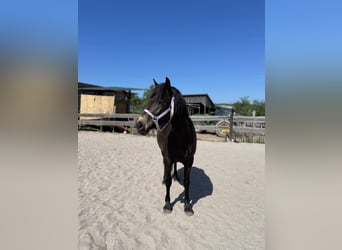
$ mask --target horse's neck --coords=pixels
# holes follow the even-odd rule
[[[189,122],[188,117],[182,117],[175,115],[172,121],[171,122],[172,127],[175,131],[176,133],[185,134],[187,133],[189,124],[188,124]]]

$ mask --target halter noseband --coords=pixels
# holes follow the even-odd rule
[[[160,115],[156,116],[151,113],[148,109],[144,109],[144,113],[145,111],[152,119],[152,120],[155,124],[158,132],[160,132],[164,130],[169,124],[170,123],[174,113],[174,96],[172,96],[171,102],[169,107],[163,112]],[[162,118],[167,114],[169,113],[170,111],[170,118],[169,120],[164,126],[160,127],[158,121]]]

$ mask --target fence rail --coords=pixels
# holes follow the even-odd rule
[[[225,116],[191,116],[191,118],[194,123],[197,130],[207,130],[228,129],[232,129],[236,132],[241,132],[258,134],[265,135],[265,117],[240,116],[233,116],[233,127],[229,124],[231,123],[231,119]],[[218,122],[216,124],[212,123],[209,125],[202,123],[209,121],[213,122],[216,121]],[[222,125],[218,125],[220,121],[224,121],[229,123],[223,123]]]
[[[84,125],[102,126],[118,126],[122,127],[126,126],[133,127],[135,126],[135,121],[121,121],[103,120],[79,120],[78,123],[79,126]]]
[[[135,119],[139,116],[137,114],[119,113],[110,114],[106,114],[86,113],[78,113],[78,117],[96,117],[104,119],[105,118],[124,118],[131,119]]]
[[[233,129],[234,131],[239,132],[255,133],[258,134],[265,135],[266,122],[264,116],[260,117],[240,116],[236,116],[235,115],[233,125],[234,123]]]
[[[118,113],[112,114],[97,114],[79,113],[78,116],[78,124],[79,128],[82,126],[97,126],[101,127],[101,128],[105,126],[120,127],[126,129],[129,127],[131,128],[135,127],[135,122],[138,116],[137,114]],[[85,119],[81,119],[79,118],[84,118],[86,117],[89,119]],[[90,119],[88,118],[92,118],[94,119]],[[133,129],[132,132],[133,134]]]
[[[208,131],[214,132],[218,130],[225,130],[230,131],[230,138],[232,137],[232,133],[238,133],[265,136],[265,117],[239,116],[234,116],[233,119],[226,116],[191,116],[191,118],[197,131]],[[78,124],[79,128],[82,126],[90,125],[103,127],[104,126],[116,126],[124,128],[135,128],[135,122],[139,114],[124,114],[120,113],[110,114],[92,114],[78,113],[78,119],[79,117]],[[79,119],[82,117],[86,117],[89,119]],[[133,129],[131,129],[131,130],[133,134]],[[226,136],[228,137],[228,133]]]

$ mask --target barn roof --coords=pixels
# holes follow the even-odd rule
[[[211,108],[215,107],[215,105],[211,99],[208,94],[188,94],[183,96],[187,104],[196,103],[200,103],[206,106],[207,107]]]
[[[146,89],[138,88],[120,87],[104,87],[87,83],[79,82],[78,83],[78,88],[84,90],[94,90],[111,91],[123,91],[140,90],[144,90]]]

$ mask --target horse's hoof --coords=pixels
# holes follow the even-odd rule
[[[170,214],[172,211],[172,207],[170,203],[166,203],[163,208],[163,212],[166,214]]]
[[[185,205],[184,207],[184,211],[187,216],[192,216],[194,213],[193,209],[189,206],[191,205]]]

